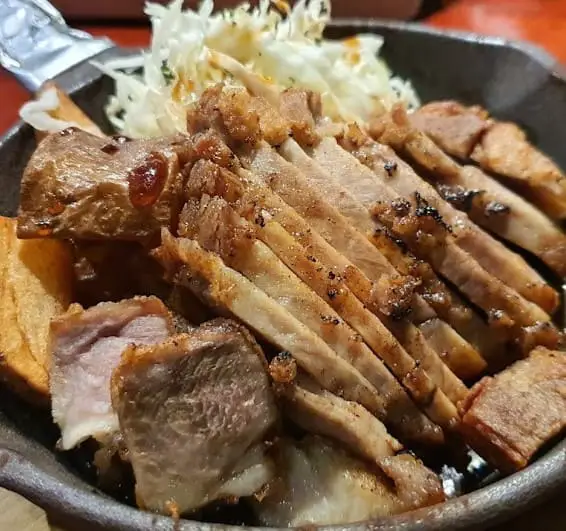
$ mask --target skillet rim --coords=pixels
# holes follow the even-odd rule
[[[348,525],[326,526],[318,529],[330,531],[418,531],[482,529],[513,517],[541,503],[566,485],[566,438],[542,457],[521,471],[485,487],[438,505],[378,520]],[[93,489],[89,491],[79,489],[59,481],[14,449],[0,448],[0,485],[22,495],[46,510],[55,523],[83,530],[106,530],[132,531],[152,529],[159,530],[173,529],[181,531],[231,531],[257,529],[268,529],[181,520],[178,524],[168,517],[154,515],[125,505]],[[445,31],[413,23],[394,22],[371,19],[336,19],[329,25],[333,28],[352,28],[377,32],[381,29],[391,29],[402,32],[426,34],[447,40],[463,41],[483,46],[511,48],[535,61],[563,84],[566,92],[566,69],[553,57],[541,48],[530,43],[454,30]],[[58,76],[55,80],[71,94],[96,81],[102,75],[89,64],[83,63]],[[96,57],[103,60],[131,54],[132,50],[112,48]],[[0,139],[0,154],[7,139],[21,132],[25,125],[20,121]]]

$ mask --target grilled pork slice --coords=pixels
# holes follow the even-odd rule
[[[421,284],[419,290],[422,296],[446,322],[453,326],[454,332],[442,330],[448,327],[438,320],[430,322],[439,327],[436,346],[441,346],[447,365],[461,377],[472,377],[482,371],[485,366],[484,358],[490,360],[501,350],[501,343],[496,340],[493,344],[487,339],[493,337],[481,319],[452,294],[427,265],[412,258],[406,249],[399,247],[394,240],[378,229],[368,209],[359,201],[353,197],[347,185],[343,186],[310,157],[292,140],[288,140],[280,148],[281,154],[295,166],[286,165],[266,150],[258,151],[253,167],[256,173],[262,172],[265,179],[269,178],[270,185],[283,197],[296,202],[301,208],[300,213],[310,220],[310,216],[318,215],[321,224],[332,234],[337,233],[338,242],[342,234],[347,241],[344,245],[349,245],[354,241],[359,242],[354,253],[348,254],[348,246],[343,252],[354,261],[359,256],[363,256],[361,249],[370,256],[377,254],[388,260],[387,266],[417,279]],[[361,263],[360,267],[370,278],[374,278],[375,271]],[[277,175],[267,172],[274,164],[277,169]],[[372,245],[368,245],[368,239],[361,234],[371,235]],[[457,371],[466,366],[468,371],[461,374]],[[324,190],[324,200],[316,188]],[[316,209],[310,207],[314,204],[318,205]],[[339,230],[344,226],[349,230]]]
[[[425,174],[436,186],[437,191],[443,199],[460,210],[465,211],[471,220],[490,231],[536,255],[562,277],[566,275],[566,238],[559,228],[548,218],[525,200],[477,168],[471,166],[462,167],[447,155],[429,138],[419,130],[413,127],[403,112],[395,111],[392,116],[395,126],[395,138],[393,147],[425,170]],[[379,156],[380,149],[368,143],[355,151],[361,159],[375,152],[378,165],[384,158]]]
[[[179,235],[197,240],[203,248],[219,255],[227,265],[239,271],[283,308],[318,335],[341,357],[362,373],[375,388],[382,399],[381,410],[372,412],[393,427],[400,437],[419,442],[438,442],[441,435],[439,429],[417,410],[404,391],[380,360],[357,335],[324,300],[317,295],[290,270],[264,243],[256,239],[253,227],[238,215],[223,199],[216,197],[209,200],[205,197],[201,200],[189,200],[181,215]],[[191,173],[190,181],[194,180],[196,166]]]
[[[218,319],[207,323],[187,334],[176,335],[158,344],[149,346],[131,346],[123,353],[122,358],[112,377],[112,403],[117,414],[136,480],[136,500],[141,507],[163,513],[180,514],[192,511],[220,497],[253,495],[271,478],[271,468],[261,449],[264,438],[277,419],[277,412],[267,373],[263,353],[249,332],[235,322],[225,319]],[[256,459],[250,459],[255,452]]]
[[[50,377],[53,417],[61,430],[61,448],[66,451],[90,437],[103,441],[118,429],[118,421],[111,405],[110,390],[110,381],[113,369],[118,365],[122,353],[130,344],[147,345],[162,341],[172,333],[172,322],[166,307],[156,297],[138,297],[115,303],[103,303],[85,310],[78,305],[71,305],[67,313],[52,320],[51,328],[51,349],[52,363]]]
[[[18,222],[18,236],[22,238],[47,237],[86,239],[99,239],[142,240],[159,235],[161,225],[170,226],[178,213],[182,180],[175,142],[183,142],[177,138],[126,141],[101,138],[80,130],[71,128],[49,136],[40,144],[32,156],[23,174]]]
[[[365,306],[381,317],[392,328],[405,337],[410,336],[410,331],[399,330],[403,325],[387,319],[382,313],[402,316],[407,298],[411,298],[412,286],[407,287],[407,280],[399,275],[378,279],[374,284],[356,267],[319,235],[297,212],[284,202],[260,181],[253,173],[241,170],[236,174],[204,160],[200,160],[193,166],[187,185],[189,195],[217,195],[227,198],[236,209],[251,222],[262,224],[266,218],[279,223],[301,245],[316,259],[327,267],[331,278],[342,278],[346,284]],[[427,330],[436,336],[435,344],[450,368],[460,377],[470,378],[480,373],[486,366],[485,362],[470,345],[466,343],[445,323],[437,319],[427,321]],[[389,306],[392,312],[382,312],[383,306]],[[367,239],[361,239],[368,245]]]
[[[466,107],[454,101],[429,103],[411,115],[411,121],[420,129],[426,133],[446,152],[464,160],[471,158],[478,162],[482,168],[496,174],[528,199],[532,201],[551,218],[560,220],[566,218],[566,179],[563,173],[554,162],[529,143],[524,131],[515,124],[495,121],[488,118],[488,112],[478,107]],[[453,134],[459,128],[462,134]]]
[[[541,308],[526,300],[498,279],[491,275],[466,252],[458,246],[452,235],[453,229],[441,215],[439,211],[417,192],[412,200],[398,198],[395,191],[385,185],[381,186],[376,174],[339,146],[333,138],[325,138],[313,151],[313,157],[335,180],[346,179],[350,182],[352,192],[367,208],[388,201],[395,203],[392,212],[402,220],[407,209],[416,211],[413,220],[416,225],[406,223],[393,229],[392,222],[377,209],[378,219],[404,241],[423,258],[430,262],[436,270],[448,279],[476,304],[490,314],[498,310],[503,311],[520,326],[531,326],[541,322],[550,322],[550,317]],[[433,244],[433,233],[442,234],[442,241],[437,241]],[[400,173],[402,165],[408,167],[399,159],[396,172]],[[427,227],[418,228],[419,222],[426,223]],[[407,197],[413,198],[413,193]]]
[[[342,280],[337,278],[332,279],[326,266],[316,260],[312,261],[311,255],[302,247],[275,221],[268,221],[256,227],[258,237],[300,278],[306,283],[338,313],[386,363],[430,415],[431,420],[446,428],[451,427],[457,420],[451,400],[456,402],[467,393],[467,389],[463,384],[442,362],[426,343],[420,342],[418,337],[411,338],[411,353],[416,359],[412,359],[373,313],[369,312],[353,294]]]
[[[473,388],[469,396],[461,405],[463,417],[463,432],[466,439],[471,446],[495,466],[506,472],[512,472],[526,466],[536,452],[547,442],[562,432],[566,427],[566,353],[558,351],[552,351],[539,347],[532,352],[528,358],[519,361],[495,376],[482,379]]]
[[[370,520],[441,502],[445,499],[437,476],[409,455],[392,456],[382,460],[382,467],[388,470],[384,475],[322,438],[309,436],[298,443],[283,439],[276,448],[278,460],[281,464],[278,476],[264,498],[253,506],[262,525],[278,527],[296,527],[306,525],[346,524]]]
[[[296,379],[289,383],[277,384],[276,389],[277,394],[283,405],[282,410],[288,418],[310,433],[326,436],[343,444],[351,452],[378,467],[383,458],[392,456],[404,448],[397,440],[387,433],[386,427],[377,419],[360,405],[340,398],[322,389],[303,375],[299,375]]]
[[[537,205],[552,218],[559,220],[566,218],[566,177],[554,162],[528,142],[525,132],[515,124],[509,123],[497,122],[488,129],[474,149],[471,156],[483,168],[501,175],[505,180]]]
[[[457,210],[441,198],[431,185],[422,179],[409,165],[404,163],[390,148],[374,141],[354,126],[349,129],[343,140],[343,144],[365,164],[373,170],[379,181],[402,197],[408,198],[417,193],[431,206],[435,208],[451,229],[455,243],[469,254],[480,265],[488,272],[512,288],[528,300],[537,304],[547,312],[553,312],[558,304],[558,295],[525,260],[471,222],[467,215]],[[415,160],[429,171],[441,171],[437,168],[452,161],[424,134],[411,128],[404,110],[397,108],[373,126],[372,132],[378,140],[410,155],[411,159]],[[395,171],[391,172],[386,169],[388,163],[396,166]]]
[[[471,272],[467,266],[471,260],[470,256],[452,242],[450,233],[435,210],[419,197],[415,205],[403,199],[389,203],[378,203],[373,211],[378,218],[397,237],[401,239],[417,254],[429,261],[435,268],[456,285],[475,303],[487,312],[493,326],[498,327],[513,335],[514,339],[523,352],[529,352],[536,344],[555,348],[561,340],[560,334],[542,309],[525,299],[498,280],[491,276],[477,264]]]
[[[162,245],[155,253],[156,258],[163,264],[170,278],[176,282],[187,286],[205,301],[220,311],[235,316],[280,350],[290,352],[299,365],[323,387],[331,391],[340,393],[349,400],[358,402],[371,411],[378,411],[383,401],[368,380],[349,364],[341,358],[320,338],[239,273],[225,265],[218,256],[203,249],[196,241],[184,238],[176,239],[165,229],[162,233]]]
[[[350,452],[359,456],[393,481],[396,486],[406,481],[408,486],[415,479],[414,488],[420,491],[422,496],[428,489],[421,481],[427,476],[432,482],[436,476],[419,461],[410,456],[395,456],[402,448],[398,441],[389,436],[382,425],[358,404],[353,404],[320,389],[312,382],[299,376],[293,383],[281,385],[277,387],[280,398],[284,401],[283,409],[290,418],[311,433],[320,435],[342,442]],[[392,473],[392,464],[397,470]],[[412,508],[421,505],[418,501]]]

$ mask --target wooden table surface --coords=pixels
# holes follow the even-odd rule
[[[490,35],[502,36],[508,38],[529,40],[543,47],[566,64],[566,0],[457,0],[425,22],[440,28],[448,28],[465,30]],[[49,529],[47,522],[42,512],[19,496],[0,489],[0,530],[37,531],[45,531]],[[566,529],[566,508],[561,502],[566,496],[565,492],[550,503],[534,512],[500,528],[516,531],[559,531]],[[28,98],[28,94],[6,72],[0,72],[0,94],[2,98],[2,105],[0,109],[0,135],[16,122],[18,107]],[[119,45],[128,46],[143,46],[149,42],[149,31],[145,28],[98,26],[94,27],[84,26],[83,29],[97,35],[107,35]]]

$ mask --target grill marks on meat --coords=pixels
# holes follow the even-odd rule
[[[524,131],[515,124],[488,119],[488,112],[478,107],[467,107],[452,101],[427,104],[410,116],[414,125],[426,133],[446,152],[462,160],[474,159],[484,170],[492,172],[534,203],[551,218],[559,220],[566,218],[566,177],[553,161],[529,143]],[[468,124],[469,138],[452,135],[453,131],[464,122]]]
[[[139,140],[118,144],[115,151],[103,149],[110,141],[76,129],[68,129],[60,133],[53,134],[43,140],[32,156],[23,174],[18,222],[18,236],[22,238],[51,237],[85,239],[145,240],[158,237],[161,227],[174,225],[181,206],[182,177],[175,142],[183,142],[178,136],[153,140]]]
[[[370,167],[385,186],[390,186],[405,199],[417,193],[433,207],[447,224],[451,226],[455,243],[470,254],[486,271],[508,285],[529,301],[534,302],[548,312],[554,311],[558,303],[557,293],[545,283],[544,279],[518,255],[507,248],[470,221],[467,215],[457,210],[441,198],[431,185],[419,177],[408,164],[403,164],[391,149],[369,139],[360,141],[360,133],[347,135],[344,143],[352,143],[349,148],[363,163]],[[412,128],[403,109],[397,108],[373,126],[372,132],[379,141],[390,145],[406,154],[431,173],[449,172],[454,169],[452,161],[424,134]],[[383,169],[384,162],[394,159],[398,164],[398,170],[392,178]]]
[[[270,479],[272,471],[261,447],[264,438],[277,420],[277,412],[262,351],[248,331],[228,319],[216,319],[186,334],[177,335],[153,346],[131,346],[125,351],[112,379],[112,399],[128,449],[136,480],[136,498],[140,506],[153,511],[182,514],[196,509],[220,497],[231,495],[252,495]],[[254,453],[259,454],[249,462]]]
[[[378,358],[360,338],[358,334],[320,297],[316,294],[291,271],[264,243],[256,239],[253,228],[234,211],[224,200],[218,197],[210,199],[205,198],[188,202],[181,216],[180,236],[194,238],[207,250],[217,253],[226,264],[240,272],[281,306],[324,340],[335,352],[363,374],[378,392],[382,400],[381,409],[371,411],[391,426],[405,439],[433,442],[438,441],[439,430],[416,409],[404,391]],[[212,164],[201,162],[192,169],[190,182],[197,180],[196,172],[212,172],[213,178],[216,172]]]
[[[513,472],[526,466],[536,452],[547,442],[561,433],[566,427],[566,356],[564,352],[552,351],[539,347],[532,352],[528,358],[517,362],[492,378],[484,378],[473,387],[469,397],[460,405],[463,416],[463,432],[468,443],[482,455],[505,472]]]
[[[566,238],[559,228],[548,218],[529,203],[479,169],[472,166],[461,166],[444,153],[423,133],[411,126],[408,119],[399,112],[394,112],[393,117],[399,136],[403,136],[402,142],[395,143],[394,147],[426,170],[427,175],[435,184],[440,195],[455,207],[466,212],[473,221],[490,231],[536,255],[562,277],[566,275]],[[541,301],[535,301],[548,311],[553,311],[554,307],[542,305]]]
[[[217,310],[234,316],[243,322],[264,338],[281,350],[290,352],[304,370],[323,387],[352,401],[358,402],[371,411],[377,411],[381,404],[381,398],[367,379],[341,358],[310,330],[239,273],[225,265],[218,256],[205,250],[195,241],[184,238],[177,239],[165,230],[162,234],[162,244],[155,255],[168,271],[169,277],[176,282],[187,286]]]
[[[68,450],[91,436],[103,441],[118,429],[118,422],[110,403],[110,381],[113,369],[118,365],[122,353],[130,344],[147,345],[162,341],[170,335],[173,326],[169,313],[160,300],[154,297],[137,297],[116,303],[106,302],[85,310],[78,305],[72,305],[66,313],[51,322],[51,340],[52,362],[50,378],[53,418],[61,429],[61,449]]]

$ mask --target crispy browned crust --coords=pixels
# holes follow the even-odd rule
[[[462,421],[461,429],[465,439],[472,447],[492,464],[505,472],[513,472],[526,466],[536,452],[547,442],[562,432],[566,427],[566,353],[548,350],[539,346],[525,359],[517,362],[495,376],[483,378],[472,389],[468,397],[459,404]]]

